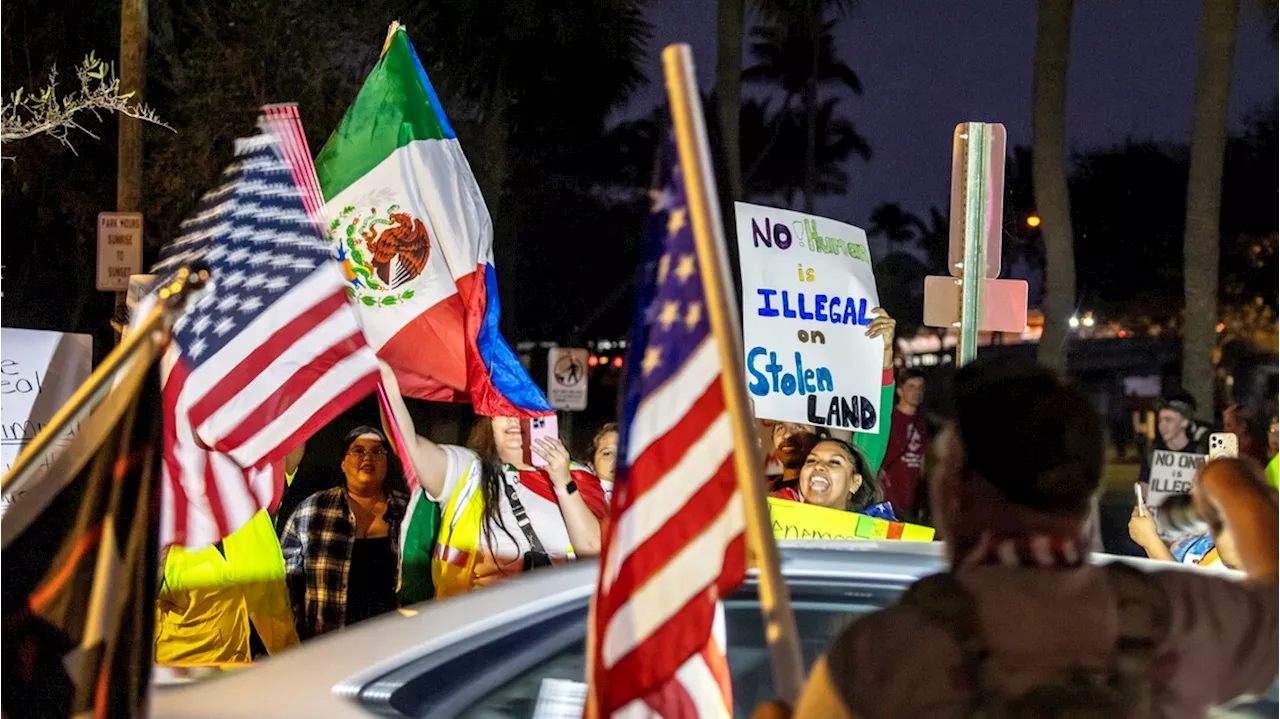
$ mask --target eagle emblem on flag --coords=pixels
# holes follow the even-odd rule
[[[390,306],[412,298],[415,293],[413,283],[425,270],[430,256],[431,244],[430,234],[424,221],[405,211],[397,204],[391,204],[383,210],[373,207],[362,213],[356,206],[346,206],[330,224],[330,234],[348,280],[347,294],[367,306]]]

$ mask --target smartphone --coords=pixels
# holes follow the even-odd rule
[[[525,463],[535,467],[546,467],[547,463],[544,459],[532,450],[539,438],[559,438],[558,423],[558,417],[554,414],[550,416],[521,420],[521,427],[524,440],[523,452]]]
[[[1238,458],[1238,437],[1232,433],[1218,432],[1220,433],[1212,433],[1209,438],[1209,449],[1208,458],[1211,460],[1219,458]]]
[[[1145,504],[1141,487],[1141,483],[1136,482],[1133,484],[1136,500],[1136,505],[1139,512],[1139,516],[1145,516]]]

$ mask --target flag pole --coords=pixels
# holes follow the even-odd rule
[[[711,327],[717,341],[722,366],[721,381],[734,435],[736,475],[746,514],[745,530],[747,545],[757,566],[760,602],[775,682],[781,700],[794,707],[805,677],[788,587],[782,577],[768,509],[760,456],[744,377],[740,327],[735,304],[731,302],[724,236],[706,138],[705,125],[689,45],[676,43],[665,48],[662,55],[666,85],[671,108],[693,232]]]

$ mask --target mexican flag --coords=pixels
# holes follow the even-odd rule
[[[331,238],[348,279],[347,294],[359,309],[367,341],[394,370],[404,395],[439,401],[471,401],[480,415],[530,417],[548,415],[552,410],[498,330],[499,308],[492,250],[493,224],[463,151],[404,29],[395,25],[381,56],[342,121],[317,156],[315,167],[325,199]]]

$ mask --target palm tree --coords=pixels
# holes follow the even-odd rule
[[[1202,6],[1202,20],[1190,154],[1184,247],[1184,289],[1182,383],[1203,409],[1213,410],[1215,381],[1213,355],[1217,340],[1219,273],[1220,216],[1227,119],[1239,8],[1238,0],[1206,0]]]
[[[832,33],[836,21],[826,19],[829,9],[842,16],[852,4],[846,0],[766,0],[761,6],[770,24],[752,30],[756,41],[750,47],[758,62],[743,73],[748,82],[778,83],[786,94],[783,108],[788,108],[796,94],[801,95],[805,121],[803,193],[805,212],[811,212],[822,181],[818,161],[820,132],[818,126],[821,107],[818,95],[819,85],[839,84],[858,95],[863,88],[855,72],[836,56]]]
[[[1037,353],[1038,360],[1047,365],[1062,368],[1066,363],[1065,343],[1068,337],[1068,320],[1075,307],[1076,283],[1073,238],[1067,182],[1065,126],[1066,85],[1073,0],[1040,0],[1037,19],[1036,53],[1034,65],[1032,133],[1035,198],[1044,239],[1046,261],[1043,309],[1044,327]]]
[[[755,158],[743,177],[744,192],[748,197],[780,194],[790,206],[797,196],[812,189],[814,195],[836,195],[846,193],[850,177],[841,165],[853,156],[870,159],[871,148],[850,121],[837,113],[839,99],[831,98],[821,104],[812,115],[798,109],[782,109],[770,115],[767,102],[749,102],[744,107],[742,117],[743,146],[749,149],[748,155]],[[812,147],[813,175],[817,180],[811,185],[808,161],[801,163],[796,161],[805,156],[807,147]],[[816,131],[816,142],[810,142],[807,125]]]

